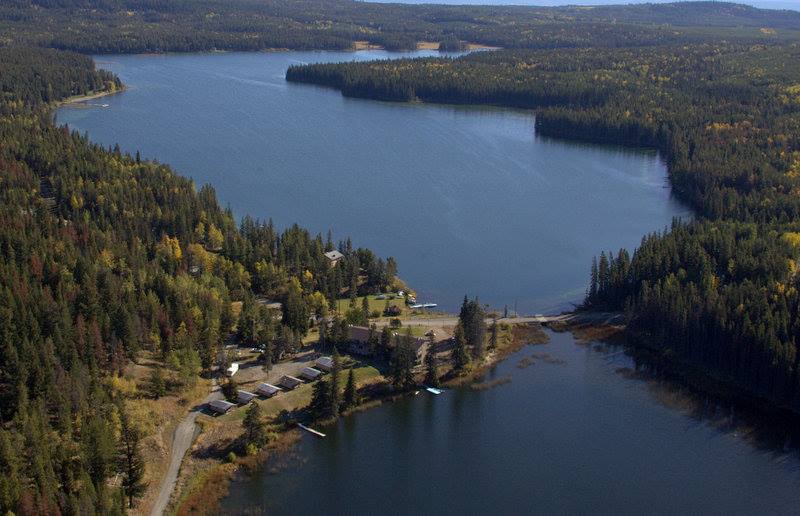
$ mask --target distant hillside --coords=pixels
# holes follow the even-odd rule
[[[586,7],[550,7],[365,3],[345,0],[197,0],[190,2],[175,0],[16,0],[0,4],[0,42],[51,47],[87,53],[127,53],[214,50],[256,50],[272,48],[307,49],[350,49],[359,40],[394,50],[414,49],[421,41],[446,42],[461,41],[512,48],[627,47],[725,40],[760,43],[795,37],[800,28],[800,12],[765,10],[732,3],[702,2]]]

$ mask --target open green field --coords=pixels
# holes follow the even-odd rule
[[[406,311],[405,299],[402,297],[394,295],[394,299],[376,299],[377,295],[368,295],[370,311],[378,310],[382,313],[386,306],[387,302],[392,306],[398,306],[402,311]],[[337,300],[334,306],[337,312],[342,314],[346,313],[350,305],[350,299],[348,298]],[[356,307],[360,309],[362,305],[364,296],[360,296],[356,298]]]

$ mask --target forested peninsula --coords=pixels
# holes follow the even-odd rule
[[[438,58],[359,63],[294,66],[287,71],[287,80],[336,87],[349,96],[386,100],[498,105],[533,109],[536,113],[536,128],[538,135],[657,148],[668,162],[670,180],[676,195],[696,209],[697,221],[675,223],[665,232],[646,236],[632,257],[626,250],[601,255],[593,266],[584,308],[627,311],[629,332],[637,343],[698,367],[714,377],[779,406],[800,410],[797,342],[800,320],[796,261],[800,252],[800,134],[800,51],[797,42],[741,45],[721,41],[690,45],[618,49],[512,50],[476,53],[454,59]]]
[[[123,492],[132,499],[141,494],[143,464],[136,451],[139,437],[128,408],[122,370],[143,351],[169,362],[174,370],[160,381],[161,391],[191,387],[201,370],[210,370],[224,341],[238,322],[238,340],[268,342],[267,360],[275,360],[298,347],[314,312],[322,313],[342,293],[360,294],[385,290],[394,280],[395,265],[345,241],[338,247],[343,256],[337,268],[323,254],[334,249],[334,244],[295,225],[280,232],[269,223],[246,218],[238,226],[230,212],[219,207],[212,187],[196,188],[192,181],[176,175],[166,166],[92,144],[85,137],[51,123],[51,103],[73,96],[120,89],[120,81],[108,72],[95,70],[92,58],[55,49],[1,48],[0,57],[0,351],[0,508],[25,514],[79,514],[124,512]],[[255,296],[284,301],[282,318],[273,318]],[[111,489],[109,481],[120,472],[124,489]],[[235,304],[242,306],[240,315],[232,311]]]

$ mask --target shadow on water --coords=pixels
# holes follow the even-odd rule
[[[635,353],[631,353],[621,346],[595,342],[590,344],[593,351],[608,356],[611,363],[620,355],[624,356],[630,364],[614,368],[614,372],[623,378],[643,385],[653,400],[665,407],[683,414],[694,424],[708,426],[719,432],[741,439],[759,451],[770,454],[775,461],[782,461],[792,457],[800,459],[800,416],[785,410],[774,409],[753,400],[737,399],[732,392],[711,394],[691,384],[655,363]],[[800,469],[799,462],[794,469]]]

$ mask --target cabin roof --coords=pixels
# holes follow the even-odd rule
[[[333,361],[332,357],[328,356],[322,356],[324,357],[320,357],[315,361],[315,365],[316,364],[323,367],[332,368],[333,366]]]
[[[262,383],[256,388],[256,392],[259,393],[269,394],[270,395],[280,391],[279,388],[271,384],[266,383]]]
[[[319,370],[312,367],[306,367],[301,370],[301,375],[311,379],[315,378],[323,374],[322,371]]]
[[[361,326],[354,326],[350,325],[348,329],[348,336],[349,340],[353,341],[366,343],[369,339],[370,332],[370,328]]]
[[[216,412],[222,412],[222,413],[226,412],[235,406],[234,404],[229,402],[225,400],[214,400],[208,403],[208,404],[211,409]]]
[[[289,375],[284,375],[280,378],[279,383],[288,386],[296,386],[304,382],[300,379]]]
[[[344,256],[342,253],[337,250],[333,250],[328,252],[324,253],[327,258],[331,261],[337,261],[343,258]]]

